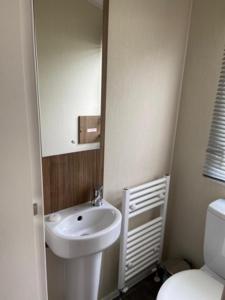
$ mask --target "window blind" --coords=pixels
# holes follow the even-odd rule
[[[218,85],[216,98],[213,115],[209,138],[208,147],[206,153],[206,158],[204,167],[203,172],[204,175],[223,181],[225,181],[225,51],[224,51],[220,76]]]

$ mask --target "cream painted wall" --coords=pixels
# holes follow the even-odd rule
[[[184,77],[178,126],[172,175],[172,186],[169,204],[169,215],[167,235],[167,244],[166,257],[184,257],[190,260],[198,267],[203,264],[203,242],[206,212],[208,204],[216,198],[225,196],[225,186],[202,176],[202,170],[208,139],[210,125],[219,75],[222,56],[225,43],[225,4],[224,0],[194,0],[189,44]]]
[[[116,206],[120,206],[122,193],[124,187],[138,184],[170,172],[170,168],[173,149],[173,143],[175,136],[176,123],[182,78],[191,5],[191,0],[111,0],[109,11],[108,75],[107,84],[106,122],[105,161],[104,180],[105,198]],[[118,260],[118,244],[108,249],[104,254],[100,292],[100,298],[109,294],[117,288]],[[63,261],[55,257],[48,248],[47,252],[49,300],[63,300],[64,290],[64,265]]]
[[[0,4],[0,27],[1,45],[0,64],[1,68],[0,85],[0,134],[1,138],[0,157],[0,300],[47,300],[47,293],[43,220],[43,206],[41,172],[41,161],[39,141],[38,114],[35,77],[34,54],[32,18],[32,2],[28,0],[16,0],[12,1],[2,0]],[[33,212],[32,202],[38,203],[39,214],[34,217]]]
[[[171,1],[165,0],[114,0],[110,1],[109,20],[108,66],[107,93],[106,118],[105,161],[104,179],[105,199],[116,205],[120,205],[123,187],[139,184],[170,172],[170,168],[173,145],[182,77],[187,36],[191,6],[191,0],[175,0]],[[118,244],[108,250],[104,256],[101,289],[101,295],[106,295],[117,288]]]
[[[102,23],[102,10],[85,0],[67,0],[66,2],[61,0],[35,0],[35,14],[37,38],[39,77],[40,108],[41,116],[42,152],[43,156],[47,156],[99,148],[99,143],[78,145],[78,116],[91,115],[100,115],[101,105],[101,63],[102,57],[101,53]],[[73,139],[74,143],[70,143]]]

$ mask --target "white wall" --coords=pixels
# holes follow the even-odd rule
[[[1,96],[0,105],[0,134],[1,138],[0,157],[0,281],[0,299],[9,300],[47,300],[43,222],[43,206],[41,185],[41,168],[39,142],[38,119],[33,50],[32,13],[30,0],[16,1],[2,0],[0,6],[0,24],[1,46],[0,64],[1,68],[0,89]],[[39,204],[39,215],[34,218],[32,207],[33,200]]]
[[[175,0],[171,1],[165,0],[115,0],[110,1],[109,22],[108,67],[106,117],[106,126],[104,180],[105,198],[116,206],[121,203],[122,191],[124,187],[138,184],[170,172],[170,167],[172,154],[181,84],[191,4],[190,0]],[[105,295],[117,288],[118,247],[116,246],[106,251],[103,266],[101,290],[101,295]]]
[[[43,156],[47,156],[66,153],[99,148],[99,143],[78,145],[78,116],[83,115],[100,115],[101,91],[101,49],[102,27],[102,10],[91,4],[85,0],[67,0],[66,2],[59,0],[35,0],[35,14],[37,38],[38,59],[39,71],[39,84],[41,119],[42,149]],[[75,143],[71,143],[72,139]]]
[[[222,58],[225,42],[225,4],[224,0],[194,0],[189,44],[184,77],[179,118],[174,157],[171,195],[169,200],[170,205],[167,236],[167,248],[166,255],[169,257],[184,257],[190,260],[198,267],[203,264],[203,243],[206,212],[208,204],[217,198],[225,196],[225,186],[202,176],[202,172],[208,140],[210,126]]]

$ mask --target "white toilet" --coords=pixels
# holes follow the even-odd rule
[[[222,293],[225,282],[225,199],[219,199],[210,204],[208,208],[206,222],[204,248],[204,257],[205,265],[199,270],[191,270],[178,273],[168,279],[163,285],[158,293],[157,300],[221,300]]]

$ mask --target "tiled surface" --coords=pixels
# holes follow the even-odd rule
[[[155,283],[153,279],[153,276],[151,275],[133,287],[125,294],[115,299],[116,300],[155,300],[157,296],[157,294],[161,285],[161,283]]]

